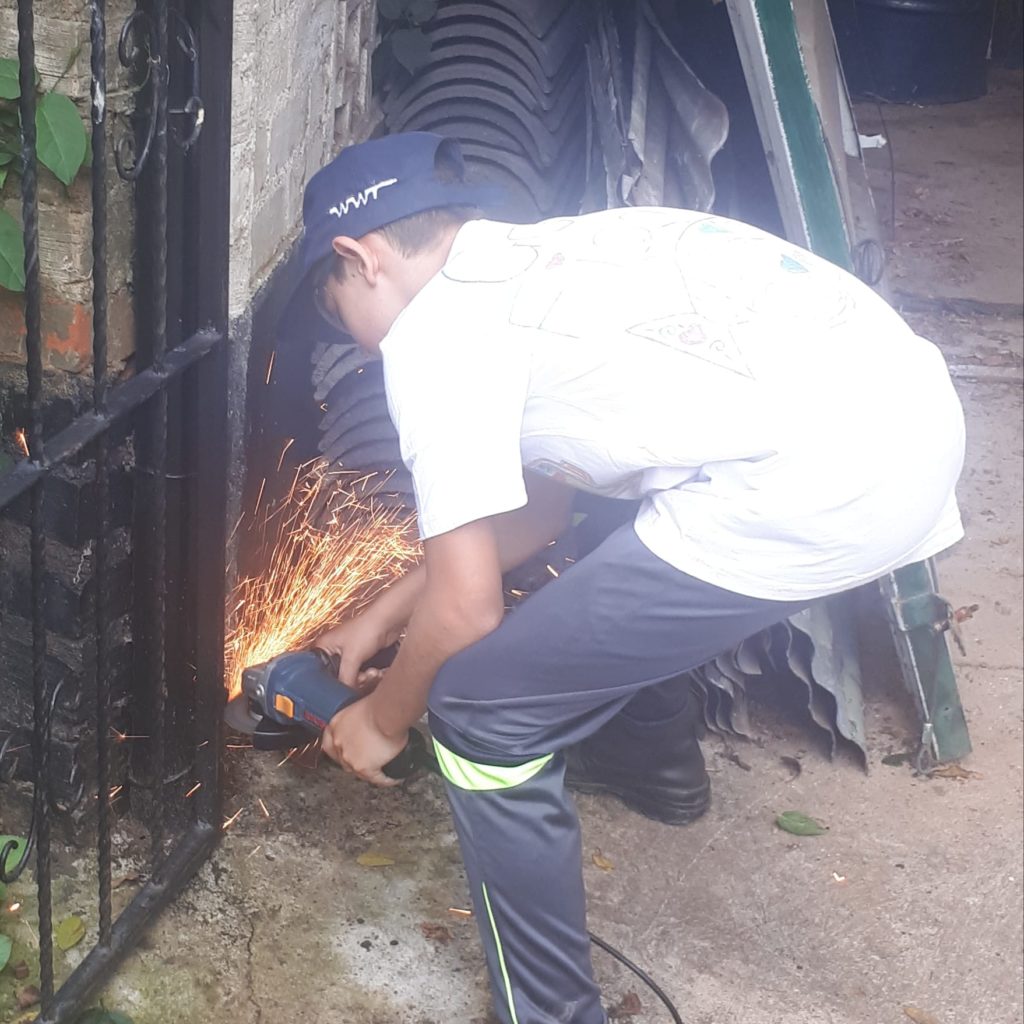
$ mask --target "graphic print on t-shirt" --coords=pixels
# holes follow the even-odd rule
[[[634,325],[628,328],[629,333],[658,342],[685,354],[690,355],[749,378],[754,378],[731,331],[719,323],[714,323],[698,313],[679,313]]]
[[[748,310],[731,305],[718,291],[699,280],[688,283],[680,243],[687,231],[708,225],[704,221],[678,227],[666,235],[664,213],[652,210],[639,222],[587,222],[567,218],[541,225],[515,225],[507,230],[509,246],[470,258],[455,258],[442,270],[445,277],[462,283],[509,282],[530,272],[530,285],[518,293],[508,315],[511,325],[582,339],[610,329],[623,331],[748,378],[755,377],[728,321],[741,325],[749,316]],[[647,264],[646,290],[652,298],[646,307],[661,314],[638,323],[616,322],[634,303],[622,304],[617,297],[623,287],[622,270],[634,270]],[[568,260],[560,244],[574,256]],[[537,262],[546,248],[542,267]],[[720,233],[713,222],[709,232]]]
[[[445,266],[404,311],[381,346],[389,404],[416,493],[421,536],[432,539],[472,521],[519,509],[528,499],[524,470],[557,478],[579,490],[642,501],[633,528],[649,550],[682,571],[741,594],[802,601],[866,582],[897,566],[932,556],[962,534],[953,489],[962,459],[963,417],[941,356],[862,282],[829,263],[757,228],[695,212],[636,207],[524,226],[478,220],[460,229]],[[897,433],[905,445],[937,452],[930,462],[907,461],[891,440]],[[866,397],[887,416],[864,415]]]

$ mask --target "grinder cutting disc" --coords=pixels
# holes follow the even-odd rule
[[[223,716],[226,723],[232,730],[249,736],[254,733],[261,720],[262,716],[254,711],[245,692],[238,694],[227,702]]]

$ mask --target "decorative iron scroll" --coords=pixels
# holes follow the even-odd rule
[[[159,99],[170,90],[170,54],[160,54],[157,27],[148,12],[137,8],[125,21],[118,41],[118,56],[120,64],[129,71],[136,89],[147,93],[146,100],[137,104],[134,119],[136,126],[126,128],[114,142],[115,163],[120,176],[129,182],[137,179],[148,161],[157,129]],[[175,26],[174,42],[183,54],[188,66],[189,94],[180,107],[168,107],[167,115],[185,119],[183,128],[169,122],[169,135],[183,151],[187,151],[198,139],[205,121],[205,108],[200,93],[200,58],[198,42],[193,28],[180,12],[171,8],[168,13]]]

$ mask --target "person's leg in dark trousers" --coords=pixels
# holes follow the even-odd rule
[[[687,576],[651,554],[628,525],[614,532],[602,545],[524,603],[492,634],[450,659],[437,674],[429,702],[430,724],[454,815],[500,1019],[505,1024],[604,1024],[606,1019],[592,974],[586,927],[579,826],[574,805],[564,786],[564,749],[595,732],[643,690],[701,664],[795,611],[799,605],[743,597]]]

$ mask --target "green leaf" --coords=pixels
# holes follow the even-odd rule
[[[378,9],[380,16],[390,21],[396,21],[401,19],[405,13],[406,7],[404,0],[379,0]]]
[[[0,58],[0,99],[17,99],[20,95],[19,72],[19,64],[17,60],[9,58]]]
[[[25,285],[25,254],[23,233],[21,227],[8,212],[0,209],[0,286],[10,291],[23,292]],[[21,857],[25,841],[12,836],[0,836],[0,851],[8,841],[14,839],[20,844],[9,856],[8,863],[14,863]]]
[[[824,835],[827,831],[827,827],[798,811],[787,811],[780,814],[775,820],[776,826],[788,833],[799,836],[817,836]]]
[[[36,111],[37,147],[38,159],[47,167],[67,186],[71,183],[85,159],[87,151],[87,137],[83,123],[76,107],[68,97],[61,94],[50,92],[40,96]]]
[[[0,854],[5,849],[8,843],[15,843],[13,848],[7,859],[9,865],[15,863],[23,856],[27,843],[26,839],[11,835],[0,835]],[[0,286],[8,287],[3,281],[4,274],[3,261],[4,246],[2,237],[5,217],[10,222],[17,234],[18,238],[22,238],[21,228],[13,218],[4,211],[0,210]],[[24,284],[24,250],[22,241],[20,266],[21,270],[21,288],[11,289],[12,290],[23,290]]]
[[[408,12],[410,20],[417,25],[421,25],[433,18],[437,11],[437,0],[410,0],[408,7]]]
[[[431,42],[421,30],[413,28],[395,30],[389,38],[393,53],[398,62],[411,73],[415,73],[429,61],[431,50]]]
[[[54,934],[55,942],[60,949],[66,951],[79,944],[85,936],[86,930],[83,920],[75,914],[62,920],[55,930]]]
[[[132,1018],[125,1014],[101,1007],[88,1010],[83,1016],[79,1018],[77,1024],[135,1024]]]
[[[0,934],[0,972],[5,968],[10,959],[13,948],[13,940],[8,936]]]
[[[9,170],[9,166],[0,166],[0,191],[3,187],[5,185]]]

